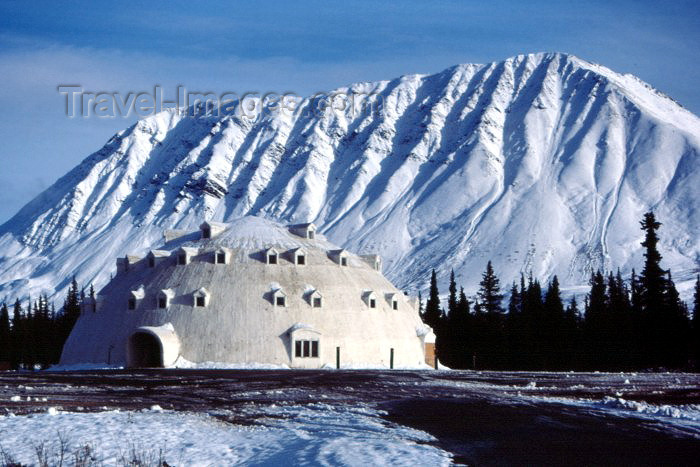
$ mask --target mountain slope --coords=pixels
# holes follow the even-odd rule
[[[277,112],[255,120],[233,116],[189,117],[174,111],[152,116],[119,133],[0,227],[0,296],[61,290],[74,272],[82,283],[104,284],[113,270],[115,256],[140,252],[160,242],[163,228],[194,228],[204,219],[223,221],[250,214],[291,222],[314,221],[331,241],[358,252],[379,252],[385,259],[385,273],[400,287],[414,291],[425,286],[430,268],[438,266],[443,283],[452,267],[468,292],[474,291],[488,258],[506,283],[526,272],[545,280],[556,273],[567,288],[585,285],[591,269],[619,267],[626,273],[641,266],[639,218],[650,208],[664,224],[661,233],[665,267],[672,267],[676,281],[688,285],[700,262],[700,157],[700,119],[636,78],[564,54],[534,54],[485,65],[459,65],[433,75],[409,75],[390,81],[356,84],[338,91],[369,94],[375,110],[310,112],[311,101],[305,99],[294,113]]]

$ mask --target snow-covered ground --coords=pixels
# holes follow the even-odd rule
[[[146,460],[154,464],[160,459],[171,465],[358,465],[449,465],[451,457],[449,453],[423,443],[434,439],[422,431],[390,424],[380,418],[377,410],[363,407],[340,407],[316,403],[304,406],[267,407],[259,413],[265,426],[245,426],[226,423],[208,414],[165,411],[158,406],[142,411],[108,411],[96,413],[71,413],[51,409],[47,412],[21,416],[5,416],[0,418],[1,443],[3,450],[19,463],[32,464],[37,462],[37,448],[41,446],[52,464],[57,464],[62,451],[67,459],[87,446],[92,458],[100,465],[123,465],[134,459]]]
[[[700,454],[700,375],[676,373],[537,373],[519,372],[328,370],[317,371],[263,370],[177,369],[162,371],[105,371],[14,373],[0,373],[0,462],[10,459],[27,464],[37,463],[40,456],[57,465],[60,455],[89,457],[99,465],[124,465],[135,459],[150,466],[163,459],[170,465],[404,465],[492,464],[497,461],[506,464],[596,463],[693,464]]]

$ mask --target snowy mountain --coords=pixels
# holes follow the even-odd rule
[[[399,286],[414,292],[426,285],[430,269],[437,266],[443,287],[452,267],[469,294],[475,290],[488,258],[506,284],[525,272],[545,280],[556,274],[570,291],[586,284],[591,269],[620,267],[625,274],[642,265],[640,217],[652,208],[661,222],[663,264],[672,269],[681,289],[687,289],[700,261],[700,119],[640,80],[564,54],[533,54],[484,65],[459,65],[433,75],[411,75],[388,81],[354,84],[339,91],[366,94],[380,111],[329,111],[323,114],[307,112],[311,101],[305,99],[294,113],[276,112],[254,120],[234,115],[191,117],[172,110],[144,119],[115,136],[0,227],[0,297],[62,290],[74,272],[81,283],[104,284],[115,270],[115,257],[128,253],[142,253],[161,242],[163,228],[195,229],[204,219],[224,221],[250,214],[287,222],[314,222],[331,241],[359,253],[379,252],[384,260],[384,273]]]

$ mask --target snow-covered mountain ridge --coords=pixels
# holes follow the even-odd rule
[[[145,119],[119,133],[0,227],[0,298],[62,290],[74,272],[81,283],[105,284],[114,269],[115,256],[143,252],[160,243],[165,228],[195,229],[203,219],[224,221],[251,214],[286,222],[315,222],[330,241],[359,253],[379,252],[383,257],[385,274],[399,286],[413,292],[425,286],[430,268],[437,267],[444,285],[451,267],[468,292],[473,291],[489,258],[504,281],[512,281],[523,271],[545,280],[555,273],[569,289],[586,284],[590,269],[619,267],[626,273],[641,265],[639,218],[651,208],[663,223],[661,253],[683,290],[698,270],[700,259],[700,119],[640,80],[565,54],[532,54],[485,65],[459,65],[432,75],[411,75],[388,81],[354,84],[342,91],[366,92],[383,105],[382,112],[305,112],[306,101],[292,114],[279,112],[254,120],[236,116],[189,117],[172,110]]]

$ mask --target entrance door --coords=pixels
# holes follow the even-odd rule
[[[163,352],[160,340],[152,334],[145,332],[135,332],[129,339],[129,359],[128,366],[133,367],[163,367]]]

